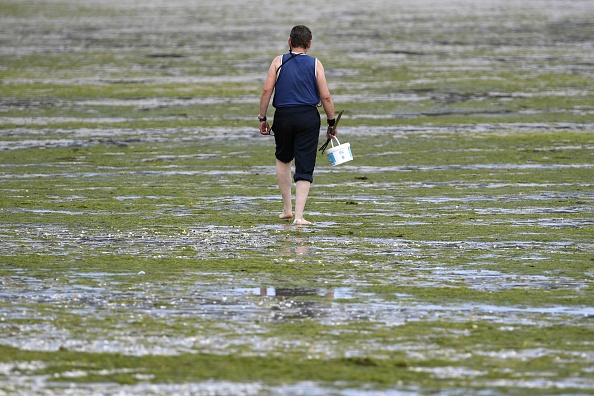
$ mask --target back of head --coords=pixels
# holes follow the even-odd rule
[[[298,48],[296,47],[306,48],[312,39],[312,35],[311,31],[307,26],[303,25],[297,25],[292,28],[290,35],[291,43],[293,47]]]

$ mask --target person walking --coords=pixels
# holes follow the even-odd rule
[[[297,25],[292,28],[288,41],[289,53],[275,57],[270,66],[260,99],[259,130],[262,135],[274,134],[276,149],[276,177],[283,201],[283,211],[278,217],[282,219],[293,219],[292,199],[291,162],[295,161],[295,172],[293,178],[296,185],[295,200],[295,216],[293,224],[298,225],[312,224],[304,218],[304,211],[314,173],[321,120],[317,107],[320,101],[326,114],[328,126],[326,134],[328,138],[333,138],[337,135],[334,106],[328,87],[322,63],[316,58],[306,55],[312,44],[312,32],[307,26]],[[273,93],[274,121],[271,128],[266,116],[268,107]]]

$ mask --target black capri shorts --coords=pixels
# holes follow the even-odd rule
[[[274,115],[274,120],[272,128],[275,137],[276,149],[275,155],[278,160],[285,163],[290,163],[294,158],[295,162],[295,168],[294,181],[305,180],[313,183],[313,174],[316,161],[317,148],[321,123],[319,112],[315,106],[295,106],[297,107],[277,108]]]

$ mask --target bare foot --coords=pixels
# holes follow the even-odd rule
[[[286,213],[282,212],[284,213],[279,214],[279,218],[282,219],[289,219],[293,218],[293,214],[291,213]]]
[[[293,222],[294,225],[311,225],[312,223],[308,221],[303,218],[296,218]]]

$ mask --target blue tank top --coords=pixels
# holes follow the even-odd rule
[[[283,54],[282,61],[282,65],[277,80],[273,102],[273,107],[278,108],[308,105],[315,106],[319,103],[320,99],[317,85],[316,74],[316,59],[306,54],[300,55],[296,55],[291,59],[292,54]]]

